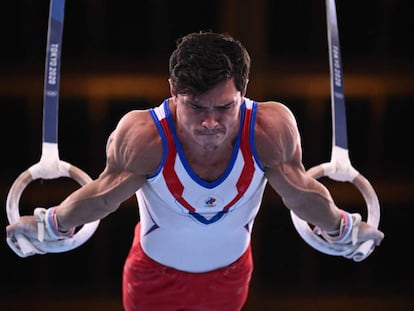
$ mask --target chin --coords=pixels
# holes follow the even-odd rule
[[[207,145],[203,145],[203,149],[206,151],[214,151],[218,149],[219,145],[213,144],[215,145],[209,144],[205,144]]]
[[[223,142],[223,139],[220,137],[214,137],[214,139],[205,139],[200,141],[200,145],[202,146],[204,150],[212,151],[218,149]]]
[[[214,141],[210,140],[198,140],[197,143],[203,150],[208,151],[212,151],[218,149],[220,145],[220,142],[215,140]]]

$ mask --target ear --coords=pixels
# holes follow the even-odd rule
[[[173,86],[171,79],[168,79],[170,91],[170,93],[172,97],[176,97],[177,95],[177,94]]]

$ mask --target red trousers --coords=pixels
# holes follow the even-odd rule
[[[123,277],[123,303],[126,311],[136,310],[142,311],[240,311],[247,298],[249,285],[253,267],[252,256],[250,247],[239,259],[229,266],[205,273],[192,273],[180,271],[160,264],[148,257],[141,248],[139,235],[140,225],[138,224],[136,228],[134,241],[124,266]]]

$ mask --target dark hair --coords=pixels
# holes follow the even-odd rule
[[[238,41],[229,35],[210,32],[201,32],[197,33],[191,33],[177,40],[177,45],[170,57],[169,64],[169,69],[170,77],[173,87],[177,94],[195,95],[199,95],[209,90],[221,82],[233,77],[238,91],[244,91],[248,82],[250,67],[250,57],[245,47]]]

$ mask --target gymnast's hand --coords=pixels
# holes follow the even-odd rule
[[[26,216],[20,217],[19,221],[6,227],[7,237],[7,242],[15,253],[22,257],[26,257],[35,254],[43,254],[47,252],[42,244],[44,242],[57,241],[73,237],[75,229],[64,231],[59,230],[54,208],[48,208],[50,209],[40,208],[35,208],[33,216]]]
[[[361,221],[359,225],[358,232],[357,240],[357,244],[359,244],[369,240],[373,240],[374,242],[375,246],[379,246],[381,243],[384,237],[384,233],[373,226],[367,223],[368,222]]]
[[[21,216],[18,221],[14,223],[7,226],[6,229],[7,236],[6,240],[10,248],[19,256],[23,258],[29,256],[36,254],[42,254],[46,253],[34,245],[38,242],[38,237],[37,222],[35,216]]]
[[[9,224],[6,228],[7,238],[16,241],[16,236],[22,235],[23,236],[30,240],[37,240],[38,238],[37,222],[35,217],[33,216],[21,216],[18,222],[11,224]]]
[[[37,239],[39,242],[48,241],[54,241],[68,238],[73,236],[75,228],[66,231],[62,231],[58,228],[58,224],[55,212],[56,206],[48,209],[42,208],[35,208],[33,216],[26,216],[20,217],[20,219],[17,223],[10,225],[6,228],[8,238],[13,238],[20,234],[33,241]]]

